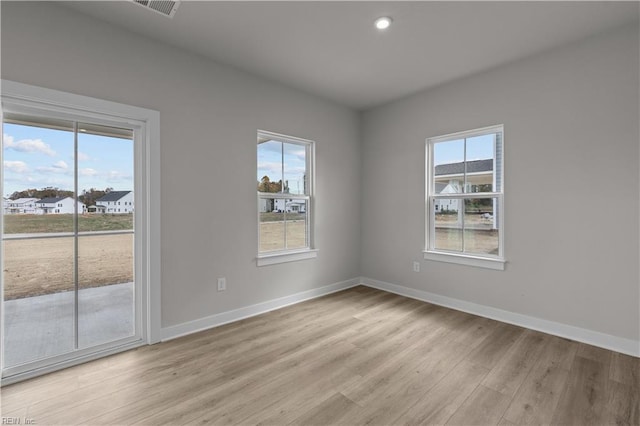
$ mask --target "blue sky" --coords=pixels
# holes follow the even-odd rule
[[[3,162],[4,176],[3,195],[8,196],[14,192],[30,188],[58,187],[65,190],[74,190],[74,141],[73,132],[4,123],[3,128]],[[78,133],[78,190],[94,188],[102,190],[110,186],[115,190],[133,190],[133,140]]]
[[[282,164],[284,159],[284,180],[288,181],[290,193],[295,194],[304,194],[304,176],[306,168],[306,151],[305,146],[301,145],[280,142],[271,140],[258,145],[258,157],[257,180],[260,181],[264,176],[268,176],[271,182],[277,182],[281,180],[283,175]]]
[[[450,141],[437,143],[434,146],[434,165],[454,163],[464,161],[464,139]],[[485,159],[490,159],[494,157],[494,145],[493,147],[494,138],[494,134],[490,134],[475,137],[467,138],[466,155],[466,160],[469,161]]]
[[[3,128],[3,151],[4,182],[3,193],[6,197],[14,192],[30,188],[58,187],[67,190],[73,190],[74,162],[72,132],[4,123]],[[79,190],[94,188],[102,190],[110,186],[116,190],[133,190],[133,144],[131,140],[79,133],[78,164]],[[258,145],[258,157],[257,180],[260,181],[264,175],[276,182],[283,178],[281,165],[284,157],[284,181],[288,180],[291,193],[304,193],[304,177],[306,165],[306,153],[305,146],[275,141],[269,141]],[[437,143],[434,148],[435,165],[463,161],[464,156],[464,140]],[[467,139],[467,161],[493,158],[493,135],[486,135]]]

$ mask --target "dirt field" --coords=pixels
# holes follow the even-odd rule
[[[73,232],[73,215],[69,214],[49,214],[45,215],[25,214],[10,214],[4,216],[4,234],[29,233]],[[85,214],[78,216],[78,221],[79,231],[133,230],[133,214]]]
[[[476,229],[491,229],[493,225],[493,219],[484,219],[481,215],[475,214],[465,214],[464,221],[466,226],[471,226]],[[458,221],[458,216],[454,214],[444,215],[435,215],[436,221],[436,226],[443,224],[443,225],[450,224],[454,224]]]
[[[499,246],[499,235],[498,231],[493,229],[493,220],[484,218],[476,214],[466,214],[464,220],[465,226],[472,229],[465,229],[464,236],[465,252],[470,253],[498,255]],[[436,215],[436,249],[458,251],[462,251],[462,232],[460,228],[457,228],[457,215]]]
[[[20,240],[8,240],[3,242],[4,264],[4,282],[5,300],[58,292],[73,289],[73,275],[74,271],[73,258],[73,238],[51,238]],[[133,234],[123,234],[79,237],[79,283],[81,288],[93,287],[133,281]]]
[[[284,236],[285,222],[264,222],[260,224],[260,250],[265,251],[284,250]],[[306,247],[306,221],[287,221],[287,249],[303,248]]]
[[[4,241],[4,268],[5,300],[59,292],[73,289],[73,238],[69,237]],[[79,281],[81,288],[100,286],[133,281],[133,234],[79,237]],[[498,232],[490,229],[465,230],[465,244],[468,252],[497,254],[498,246]],[[274,221],[260,223],[260,251],[284,250],[284,232],[285,222]],[[447,227],[436,227],[436,247],[440,249],[453,250],[461,250],[461,230]],[[286,222],[288,249],[306,247],[306,222],[301,220]],[[490,225],[475,218],[474,226],[490,228]],[[442,226],[452,226],[453,219],[436,223]]]
[[[499,239],[497,230],[466,230],[464,236],[465,252],[470,253],[498,255]],[[462,245],[461,230],[453,228],[436,228],[436,249],[462,251]]]

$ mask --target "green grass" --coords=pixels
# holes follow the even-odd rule
[[[73,215],[69,214],[49,214],[47,215],[4,215],[4,234],[39,233],[73,232]],[[133,214],[114,215],[102,214],[87,214],[85,215],[80,215],[78,224],[80,232],[88,231],[133,230]]]
[[[286,221],[301,220],[306,220],[306,214],[294,213],[286,213],[268,212],[266,213],[260,213],[260,222],[270,222],[283,221],[286,214]]]

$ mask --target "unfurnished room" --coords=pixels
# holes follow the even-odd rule
[[[223,425],[640,425],[640,1],[0,1],[1,190],[0,413],[2,425]]]

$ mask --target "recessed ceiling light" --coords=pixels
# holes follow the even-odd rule
[[[381,17],[375,20],[375,24],[376,28],[380,30],[384,30],[388,28],[391,24],[392,20],[390,17]]]

